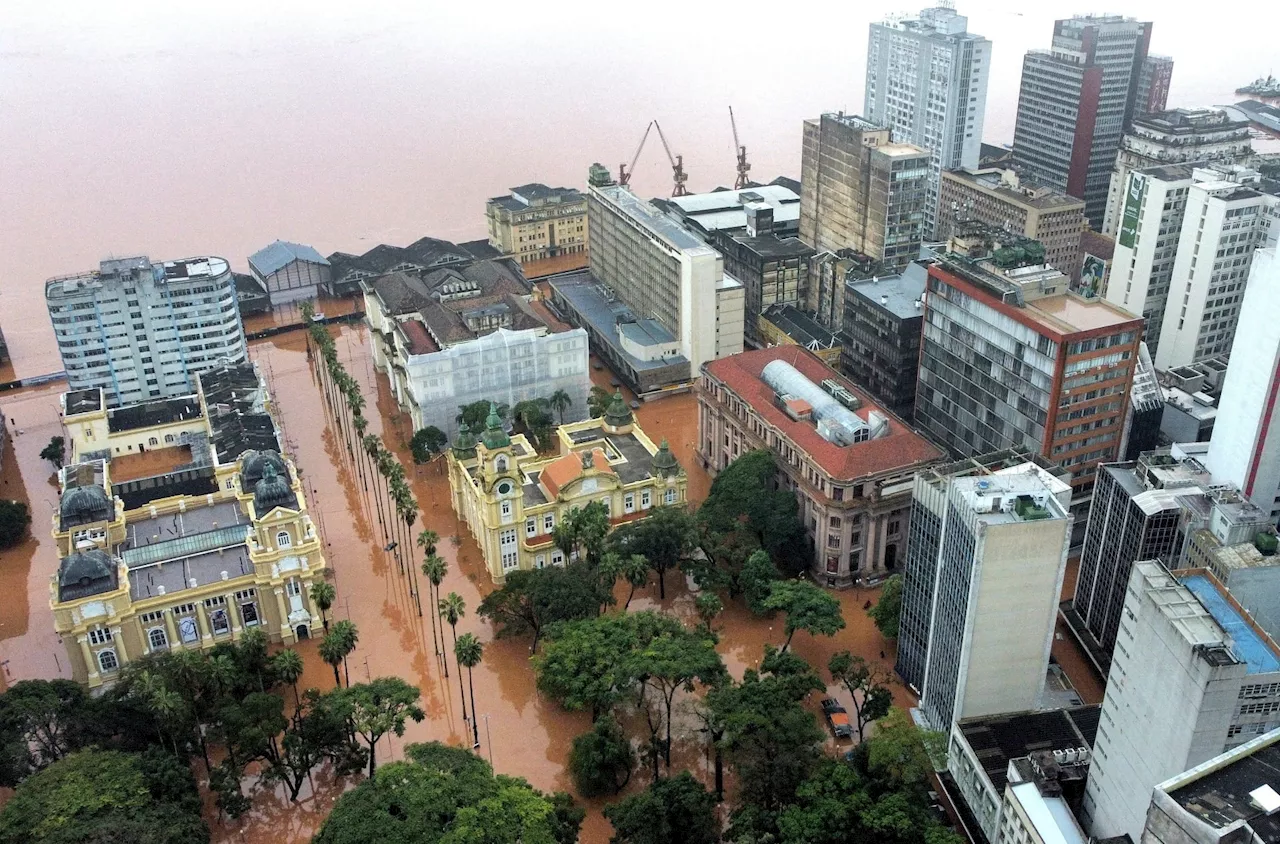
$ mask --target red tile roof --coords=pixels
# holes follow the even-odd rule
[[[424,325],[416,320],[410,319],[399,324],[408,341],[408,350],[410,355],[418,355],[434,353],[441,350],[427,331]]]
[[[540,481],[546,490],[550,499],[557,498],[561,489],[583,474],[582,458],[580,452],[569,452],[547,465],[541,472]],[[602,472],[615,473],[602,449],[597,447],[592,451],[594,468]]]
[[[905,469],[943,459],[943,451],[912,430],[900,419],[873,401],[866,392],[827,366],[809,351],[799,346],[777,346],[738,354],[708,362],[704,368],[714,378],[722,382],[769,424],[805,452],[834,479],[844,481]],[[864,419],[869,411],[878,411],[889,420],[889,435],[848,446],[840,446],[821,438],[812,421],[794,421],[774,404],[775,391],[761,379],[762,369],[773,360],[784,360],[816,384],[826,379],[836,379],[862,402],[856,413]]]

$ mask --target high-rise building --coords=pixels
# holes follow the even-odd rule
[[[891,143],[889,129],[857,116],[828,113],[804,123],[802,156],[800,226],[800,239],[821,252],[852,249],[884,262],[889,268],[900,267],[918,257],[928,201],[930,153],[912,144]]]
[[[1203,494],[1211,479],[1203,466],[1193,459],[1175,459],[1167,450],[1143,454],[1138,461],[1100,466],[1088,519],[1074,598],[1063,606],[1069,626],[1101,673],[1107,674],[1119,626],[1131,567],[1138,560],[1159,559],[1176,568],[1187,539],[1183,523],[1186,501],[1207,502]]]
[[[146,256],[101,261],[99,270],[49,279],[45,285],[46,300],[70,390],[102,388],[111,407],[191,394],[196,390],[195,375],[213,368],[246,361],[246,343],[238,307],[235,281],[227,260],[209,256],[153,264]]]
[[[1045,251],[1045,262],[1073,278],[1079,274],[1081,234],[1087,227],[1084,215],[1084,201],[1051,188],[1019,177],[1015,171],[990,168],[981,170],[963,169],[942,172],[936,231],[937,240],[946,241],[958,230],[958,223],[976,221],[1021,234],[1042,244]]]
[[[513,256],[521,265],[587,252],[587,200],[577,189],[550,187],[540,183],[531,183],[511,189],[508,195],[491,198],[486,203],[489,245],[503,254]]]
[[[1276,318],[1280,289],[1280,259],[1275,237],[1280,236],[1280,224],[1276,224],[1269,245],[1255,253],[1235,338],[1230,366],[1225,377],[1218,415],[1206,460],[1216,482],[1232,482],[1259,508],[1270,515],[1273,521],[1280,519],[1280,419],[1276,418],[1277,401],[1280,394],[1280,321]]]
[[[988,473],[942,477],[929,473],[916,475],[912,519],[927,509],[938,532],[921,549],[908,549],[908,580],[919,566],[933,585],[926,620],[909,623],[927,631],[919,709],[931,728],[949,732],[953,722],[965,718],[1039,708],[1044,688],[1071,531],[1070,487],[1032,462]]]
[[[1133,113],[1134,118],[1146,115],[1165,111],[1172,75],[1174,63],[1172,57],[1148,54],[1144,59],[1139,73]]]
[[[1119,228],[1130,171],[1193,162],[1217,161],[1228,165],[1244,163],[1252,154],[1247,121],[1233,119],[1222,109],[1179,109],[1136,116],[1123,136],[1111,176],[1102,233],[1115,237]]]
[[[1149,841],[1142,836],[1153,787],[1165,780],[1280,726],[1280,649],[1207,571],[1185,571],[1174,574],[1155,560],[1135,563],[1125,590],[1124,612],[1105,695],[1082,810],[1086,830],[1097,839],[1128,834],[1133,841]],[[1198,837],[1178,840],[1205,841]]]
[[[1078,504],[1086,504],[1097,464],[1117,459],[1141,333],[1141,320],[1103,300],[1070,293],[1067,275],[1044,265],[1040,244],[982,228],[969,238],[953,237],[949,252],[929,268],[915,422],[923,431],[961,457],[1022,445],[1069,469]]]
[[[725,229],[712,230],[710,242],[722,254],[725,272],[742,283],[744,294],[744,332],[747,340],[757,346],[763,343],[757,322],[763,313],[776,305],[791,305],[803,309],[809,298],[810,261],[815,250],[794,236],[780,237],[773,229],[773,208],[762,201],[748,201],[746,209],[747,228],[735,233]]]
[[[923,323],[923,299],[928,277],[927,264],[912,261],[901,272],[846,283],[844,305],[842,369],[855,383],[866,387],[895,414],[910,421],[914,415],[914,401],[918,372],[921,328]]]
[[[1013,147],[1014,164],[1033,178],[1086,201],[1086,217],[1095,229],[1102,227],[1111,172],[1124,130],[1137,111],[1138,91],[1153,25],[1118,16],[1079,16],[1056,21],[1051,49],[1028,51],[1024,61]]]
[[[1146,321],[1148,345],[1158,370],[1165,371],[1229,352],[1254,251],[1263,244],[1280,207],[1280,183],[1263,179],[1258,172],[1237,166],[1177,164],[1130,172],[1106,298],[1122,307],[1141,311]]]
[[[896,18],[870,25],[864,108],[868,119],[877,125],[889,127],[895,142],[908,143],[929,151],[931,170],[923,229],[925,237],[933,237],[941,170],[960,167],[977,168],[982,137],[992,42],[979,35],[967,33],[967,18],[950,8],[936,7],[923,10],[918,16]]]

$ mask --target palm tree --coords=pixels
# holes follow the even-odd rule
[[[329,623],[327,619],[327,612],[332,606],[336,598],[336,591],[333,585],[325,581],[317,581],[312,584],[310,592],[311,599],[321,613],[323,629],[327,633],[329,629]]]
[[[332,667],[335,678],[335,686],[340,687],[342,683],[339,666],[343,664],[346,656],[345,644],[335,635],[336,631],[329,631],[322,640],[319,646],[318,651],[322,659]]]
[[[335,622],[332,630],[326,638],[334,637],[341,647],[341,658],[347,687],[350,687],[349,668],[347,661],[348,655],[353,652],[358,642],[358,630],[355,624],[347,619]]]
[[[363,444],[365,452],[369,459],[370,465],[370,474],[372,477],[374,470],[379,468],[378,460],[381,449],[381,443],[377,436],[373,434],[367,434],[363,440]],[[380,500],[376,494],[375,501],[377,505],[378,518],[381,525],[383,519]],[[375,477],[374,481],[375,487],[375,493],[377,492],[377,481]]]
[[[453,635],[455,651],[457,647],[456,623],[465,615],[465,601],[457,592],[451,592],[444,598],[439,600],[439,613],[444,620],[451,625]],[[460,691],[462,698],[464,721],[466,720],[466,705],[465,694],[462,689],[461,680],[461,675],[459,675]]]
[[[439,598],[438,591],[440,586],[448,571],[448,564],[443,558],[433,553],[429,553],[422,563],[422,572],[429,580],[431,592],[429,597],[432,604],[438,605]],[[434,613],[432,617],[433,629],[433,645],[435,642],[436,619]],[[436,644],[436,655],[441,656],[440,644]],[[445,675],[448,676],[447,663],[447,658],[444,662],[445,666]],[[441,630],[440,638],[443,645],[443,635]]]
[[[650,573],[650,567],[647,558],[639,554],[633,554],[624,559],[621,564],[620,573],[630,586],[630,591],[623,611],[627,610],[637,588],[645,585],[648,581]]]
[[[480,641],[471,633],[466,633],[456,641],[454,646],[455,654],[459,666],[465,666],[468,670],[468,685],[470,689],[471,701],[471,718],[473,729],[473,749],[481,747],[478,737],[478,725],[476,713],[474,687],[472,673],[474,667],[480,663],[483,653],[483,647]]]
[[[557,411],[561,425],[564,425],[564,415],[567,409],[573,405],[572,399],[564,389],[557,389],[547,400],[548,404]]]
[[[367,481],[365,475],[365,461],[363,453],[363,444],[368,424],[368,420],[359,412],[356,413],[352,421],[357,435],[357,439],[361,446],[361,455],[356,461],[360,477],[365,490],[367,491]]]
[[[274,673],[279,680],[292,686],[295,696],[296,708],[300,709],[300,697],[297,686],[297,682],[302,676],[304,665],[301,655],[295,650],[290,649],[280,651],[272,657],[271,662]]]

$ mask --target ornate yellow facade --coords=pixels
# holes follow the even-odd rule
[[[239,638],[245,630],[259,626],[271,641],[289,644],[310,636],[321,617],[309,598],[311,585],[324,577],[326,567],[320,535],[309,514],[296,467],[270,445],[279,441],[265,406],[265,391],[251,367],[239,367],[206,376],[198,401],[205,430],[187,438],[183,446],[196,454],[195,465],[170,466],[164,474],[113,483],[111,452],[105,450],[61,470],[62,494],[51,526],[61,562],[49,588],[55,626],[67,650],[73,678],[93,688],[111,682],[123,665],[148,653],[209,647]],[[68,425],[73,454],[85,456],[90,452],[80,430]],[[221,401],[223,388],[239,397],[231,404]],[[210,400],[205,388],[220,393]]]
[[[492,580],[500,584],[509,572],[564,564],[564,556],[552,541],[552,530],[572,511],[597,500],[606,506],[613,526],[644,518],[656,506],[685,504],[687,478],[665,441],[656,447],[635,422],[620,395],[616,395],[604,417],[563,425],[558,430],[559,456],[540,456],[523,435],[508,437],[496,412],[491,412],[479,441],[463,426],[447,458],[454,511],[466,522],[480,546]]]

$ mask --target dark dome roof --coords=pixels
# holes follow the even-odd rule
[[[492,450],[508,447],[510,443],[510,439],[504,428],[502,419],[498,412],[495,404],[491,402],[489,415],[486,421],[486,427],[481,440],[487,448]]]
[[[630,425],[633,421],[633,415],[624,400],[619,389],[614,395],[606,410],[604,417],[606,425],[613,428],[620,428]]]
[[[659,450],[652,456],[651,465],[656,474],[663,477],[670,477],[679,473],[680,465],[671,451],[667,440],[663,438]]]
[[[99,486],[91,484],[67,488],[63,493],[60,500],[60,520],[62,529],[100,521],[109,521],[113,514],[113,505],[105,490]]]
[[[277,506],[285,506],[293,509],[297,507],[297,502],[288,480],[288,476],[277,472],[273,463],[269,461],[263,464],[263,475],[254,487],[254,499],[255,509],[259,518]]]
[[[247,491],[255,488],[258,481],[264,477],[266,465],[270,465],[275,469],[277,474],[287,474],[286,464],[280,454],[273,450],[248,450],[243,453],[240,460],[241,488]]]
[[[453,448],[455,455],[458,459],[468,459],[476,456],[476,439],[465,422],[462,422],[459,427],[459,431],[454,441]]]
[[[96,548],[73,553],[60,562],[58,579],[60,600],[74,600],[114,589],[116,584],[117,570],[114,560],[103,550]]]

